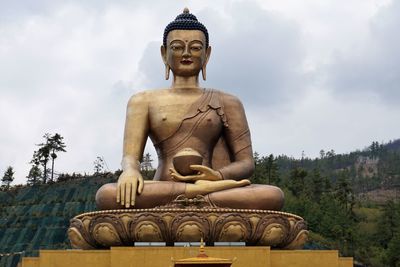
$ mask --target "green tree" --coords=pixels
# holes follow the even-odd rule
[[[54,175],[54,162],[57,157],[57,152],[66,152],[65,148],[66,146],[64,142],[63,141],[63,137],[59,134],[57,133],[52,136],[49,137],[46,141],[46,145],[49,146],[50,155],[52,160],[51,173],[51,181],[53,181]]]
[[[253,174],[250,179],[252,183],[257,184],[261,184],[265,183],[264,176],[265,178],[265,169],[263,163],[263,161],[258,152],[254,152],[253,157],[255,165],[255,169]]]
[[[66,147],[63,141],[63,137],[57,133],[52,136],[47,132],[43,137],[45,140],[45,142],[38,144],[39,149],[34,152],[31,162],[36,165],[41,165],[43,169],[43,183],[46,183],[47,181],[49,170],[47,165],[51,157],[52,165],[50,170],[51,172],[50,180],[53,181],[54,175],[54,163],[57,156],[57,152],[66,152],[65,147]]]
[[[10,186],[10,183],[14,180],[14,176],[13,176],[15,172],[14,173],[13,167],[9,166],[4,173],[4,174],[1,181],[2,181],[2,184],[6,186],[7,190]]]
[[[32,159],[30,163],[32,163],[36,165],[41,165],[43,169],[43,178],[42,176],[43,183],[47,183],[48,171],[47,165],[50,157],[50,146],[48,145],[48,141],[50,137],[50,134],[46,133],[43,137],[47,141],[44,143],[38,144],[36,145],[40,148],[38,150],[34,151],[34,153]]]
[[[386,254],[386,260],[389,265],[395,267],[400,267],[400,252],[399,254],[400,248],[400,233],[399,229],[398,229],[393,237],[390,241],[388,245],[388,248]]]
[[[324,159],[325,157],[325,152],[322,148],[320,151],[320,159]]]
[[[263,163],[265,167],[265,171],[267,180],[267,184],[272,184],[277,185],[280,183],[280,179],[279,177],[277,161],[274,157],[273,154],[270,154],[267,159],[263,158]]]
[[[29,182],[27,183],[32,185],[38,183],[38,179],[41,177],[42,173],[38,165],[34,164],[33,164],[31,168],[27,177],[28,181]]]
[[[322,194],[323,193],[326,191],[326,187],[324,178],[321,175],[319,169],[315,168],[313,170],[310,178],[311,180],[309,187],[310,193],[311,193],[309,197],[314,201],[319,202]]]
[[[379,143],[380,142],[374,141],[373,141],[371,145],[369,147],[369,151],[370,151],[372,156],[374,157],[378,156],[381,149],[381,147]]]
[[[388,200],[383,207],[382,214],[379,218],[378,224],[380,229],[376,237],[380,245],[381,246],[386,249],[390,241],[395,235],[395,229],[400,229],[400,211],[399,204],[397,204],[392,200]]]
[[[346,211],[351,212],[355,203],[355,199],[352,188],[351,187],[349,182],[348,171],[344,170],[340,172],[338,181],[337,182],[335,190],[335,196],[336,198],[342,206],[343,207],[344,207]]]
[[[155,170],[152,165],[153,160],[150,153],[146,153],[143,158],[140,166],[142,175],[144,179],[148,180],[152,179],[155,173]]]
[[[100,174],[98,173],[104,172],[105,162],[103,157],[98,156],[94,162],[93,161],[94,167],[94,173],[96,174]]]
[[[305,191],[305,178],[307,175],[307,171],[301,168],[296,167],[291,170],[287,186],[294,196],[297,197],[302,196]]]

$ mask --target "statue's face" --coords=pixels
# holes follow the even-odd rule
[[[207,63],[208,54],[205,47],[205,37],[203,32],[198,30],[174,30],[169,32],[167,38],[167,46],[163,55],[164,61],[168,64],[175,75],[184,76],[189,76],[198,75],[203,65]]]

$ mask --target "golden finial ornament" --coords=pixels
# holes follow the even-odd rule
[[[203,238],[201,238],[200,243],[199,253],[197,257],[201,258],[204,257],[208,257],[205,252],[205,248]]]

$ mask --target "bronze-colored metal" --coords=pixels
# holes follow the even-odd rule
[[[176,154],[173,158],[173,167],[179,174],[184,176],[193,175],[197,173],[197,171],[196,170],[191,168],[191,165],[202,165],[203,159],[203,157],[196,151],[190,148],[184,148]]]
[[[199,181],[194,184],[190,183],[168,181],[152,182],[146,183],[142,193],[136,197],[136,203],[135,208],[142,209],[165,205],[172,201],[179,195],[184,195],[189,198],[193,198],[199,195],[203,195],[212,203],[217,206],[229,208],[233,207],[237,209],[252,209],[281,210],[283,203],[275,200],[283,198],[283,194],[281,190],[275,186],[261,185],[250,185],[248,180],[237,181],[231,180],[223,180],[213,182],[203,181]],[[111,183],[102,186],[98,191],[96,195],[96,202],[99,209],[105,210],[120,209],[120,205],[116,201],[117,183]],[[269,194],[265,194],[266,189],[268,189]],[[221,190],[215,190],[219,186]],[[241,186],[246,184],[249,186]]]
[[[165,242],[169,244],[182,241],[197,241],[203,238],[207,243],[218,242],[245,242],[250,245],[262,245],[274,248],[301,249],[307,240],[308,233],[306,224],[302,218],[296,215],[284,212],[264,210],[236,209],[229,209],[217,207],[211,203],[205,198],[200,196],[194,199],[187,199],[180,195],[176,200],[167,205],[150,209],[125,209],[91,212],[79,215],[72,219],[68,234],[73,247],[82,249],[105,248],[113,246],[129,246],[136,242]]]
[[[301,248],[307,239],[308,233],[304,220],[299,216],[278,211],[283,207],[284,197],[282,190],[277,187],[268,185],[251,185],[248,179],[254,172],[254,163],[249,129],[244,109],[240,100],[231,95],[217,90],[200,88],[198,78],[201,70],[204,80],[206,76],[206,67],[212,48],[206,45],[206,38],[204,32],[199,30],[171,30],[166,37],[166,46],[161,46],[161,54],[166,68],[165,75],[167,80],[171,70],[173,75],[171,88],[143,92],[132,96],[128,103],[123,146],[122,172],[117,183],[106,184],[99,189],[96,195],[97,206],[101,211],[82,214],[72,219],[68,234],[73,247],[85,249],[132,245],[135,242],[156,242],[197,241],[203,238],[209,243],[221,241],[231,242],[240,241],[255,245],[265,245],[277,248]],[[144,181],[140,171],[140,165],[146,141],[150,136],[159,157],[159,164],[153,181]]]
[[[199,254],[195,257],[188,258],[176,260],[172,258],[173,266],[175,267],[196,266],[204,266],[223,267],[230,267],[236,259],[236,258],[232,259],[232,260],[220,258],[210,257],[206,254],[204,246],[203,239],[201,239],[201,242],[199,250]]]
[[[280,209],[283,204],[283,193],[270,186],[258,186],[256,190],[246,187],[250,182],[246,179],[250,177],[254,170],[250,134],[243,106],[236,97],[220,91],[200,88],[198,78],[200,71],[205,75],[206,66],[211,52],[211,46],[205,47],[205,37],[203,32],[198,30],[172,30],[167,37],[167,47],[161,46],[161,52],[166,68],[166,78],[170,70],[174,73],[171,88],[143,92],[132,96],[128,103],[124,138],[124,147],[122,165],[123,172],[119,178],[116,190],[101,190],[97,193],[98,207],[102,209],[110,207],[119,208],[136,206],[141,194],[146,194],[146,186],[140,173],[140,163],[146,141],[149,135],[158,153],[159,163],[154,180],[159,181],[173,181],[188,184],[178,188],[184,188],[184,192],[178,191],[190,198],[200,194],[205,195],[234,188],[244,187],[235,193],[242,193],[247,189],[254,194],[246,200],[234,194],[225,193],[214,196],[217,202],[229,207],[238,208],[236,199],[248,202],[248,206],[251,207],[269,195],[267,209]],[[185,164],[190,166],[194,173],[185,172],[181,173],[174,168],[173,161],[175,154],[186,147],[199,152],[203,159],[201,164]],[[161,195],[165,195],[166,186],[161,183],[157,185],[152,184],[152,194],[157,199],[157,191]],[[114,199],[119,204],[109,203],[103,204],[108,199]],[[176,197],[171,190],[171,198]],[[104,195],[112,193],[117,196]],[[149,202],[157,203],[156,199]]]

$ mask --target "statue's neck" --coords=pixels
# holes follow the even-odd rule
[[[171,88],[174,89],[184,89],[199,88],[199,84],[198,75],[190,76],[186,77],[180,76],[175,76],[174,74]]]

